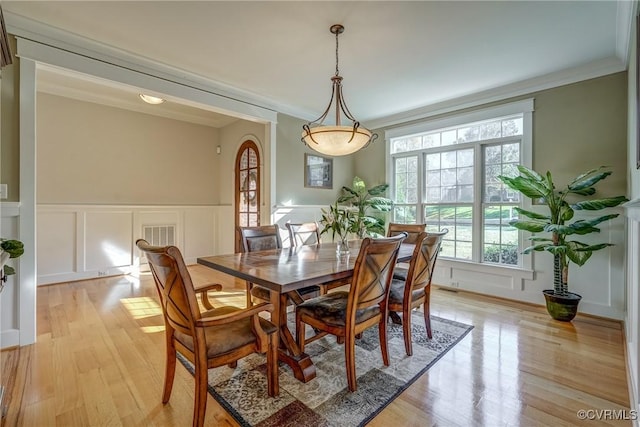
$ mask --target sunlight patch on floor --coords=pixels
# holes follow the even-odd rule
[[[140,328],[142,332],[151,334],[152,333],[164,332],[165,331],[165,327],[164,325],[161,325],[157,326],[144,326]]]
[[[160,306],[153,298],[147,297],[135,297],[131,298],[122,298],[120,301],[131,314],[134,319],[141,319],[155,316],[162,315],[162,310]]]

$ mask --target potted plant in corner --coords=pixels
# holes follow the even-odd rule
[[[24,246],[22,242],[18,240],[0,238],[0,248],[9,254],[9,258],[17,258],[21,256],[24,252]],[[12,275],[16,273],[14,268],[5,264],[3,272],[5,276],[1,278],[0,285],[0,293],[4,286],[3,282],[6,280],[6,276]]]
[[[338,198],[337,203],[348,203],[357,209],[354,221],[356,222],[353,227],[359,238],[363,238],[367,234],[385,234],[385,219],[378,217],[369,215],[368,211],[372,209],[379,212],[387,212],[392,209],[393,201],[383,196],[389,185],[383,184],[367,189],[364,181],[360,178],[356,176],[353,181],[353,187],[342,186],[342,195]]]
[[[608,214],[592,219],[573,219],[575,210],[584,210],[595,211],[617,206],[628,200],[623,196],[587,199],[570,204],[566,199],[570,196],[587,197],[595,195],[595,184],[612,174],[602,166],[582,174],[573,179],[564,189],[557,191],[550,172],[543,176],[525,166],[518,166],[519,177],[499,176],[500,180],[509,187],[532,199],[540,202],[548,208],[548,214],[542,214],[515,207],[521,218],[513,220],[509,223],[516,228],[534,233],[551,233],[546,238],[535,235],[529,238],[533,244],[523,250],[525,254],[535,251],[547,251],[553,255],[554,265],[554,289],[543,291],[546,301],[547,311],[555,320],[570,321],[575,317],[581,296],[568,291],[568,274],[570,262],[582,267],[589,259],[593,252],[613,245],[609,243],[588,244],[575,240],[573,236],[579,236],[601,231],[596,226],[605,221],[615,218],[620,214]]]

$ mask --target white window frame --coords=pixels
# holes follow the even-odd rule
[[[444,118],[430,120],[426,119],[414,124],[389,129],[385,131],[385,165],[387,182],[394,184],[393,167],[393,156],[390,151],[391,145],[391,139],[420,133],[424,133],[450,127],[517,114],[523,114],[523,132],[521,138],[522,143],[520,148],[521,164],[530,168],[532,167],[532,139],[534,102],[534,98],[527,99],[459,114],[450,115]],[[462,267],[467,269],[485,272],[511,270],[524,270],[528,279],[532,273],[532,256],[520,254],[522,262],[520,266],[510,266],[501,264],[485,263],[448,258],[439,258],[439,266]],[[482,239],[482,212],[474,213],[473,224],[473,259],[479,259]],[[477,150],[475,160],[474,181],[478,187],[482,182],[482,173],[481,150]],[[525,232],[519,231],[519,253],[528,245]],[[423,180],[422,159],[421,153],[418,157],[418,179]],[[530,199],[522,197],[521,207],[528,210],[532,209]],[[490,143],[495,140],[489,140],[476,143],[460,144],[460,149],[464,146]],[[423,190],[418,193],[418,207],[422,207]],[[391,184],[391,197],[395,200],[394,188]],[[402,152],[398,156],[412,155],[411,152]],[[476,187],[475,194],[481,193],[482,189]]]

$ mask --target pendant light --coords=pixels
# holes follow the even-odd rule
[[[331,79],[333,83],[330,102],[323,114],[317,119],[304,125],[301,139],[304,144],[319,153],[331,156],[341,156],[351,154],[365,147],[371,142],[377,139],[378,135],[361,126],[359,122],[352,116],[344,100],[342,89],[342,78],[339,74],[338,35],[344,32],[344,26],[337,24],[330,27],[330,32],[336,36],[336,67],[335,74]],[[330,111],[335,99],[335,125],[325,125],[324,122]],[[350,126],[341,125],[342,115],[351,122]]]

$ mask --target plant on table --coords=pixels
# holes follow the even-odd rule
[[[571,203],[566,200],[570,197],[590,197],[596,193],[595,185],[613,173],[603,166],[588,171],[575,178],[563,190],[557,190],[550,171],[544,176],[524,166],[518,166],[519,177],[498,176],[504,184],[530,198],[541,202],[548,210],[547,215],[519,208],[513,208],[522,216],[509,222],[515,228],[533,233],[551,233],[543,237],[534,234],[530,239],[533,244],[524,250],[525,254],[535,251],[547,251],[553,255],[554,265],[554,290],[544,291],[548,309],[551,315],[558,320],[571,320],[575,314],[580,296],[568,291],[569,262],[582,266],[589,260],[593,252],[614,245],[610,243],[587,243],[575,240],[574,236],[582,236],[600,231],[598,224],[616,218],[619,214],[614,213],[605,215],[592,219],[574,219],[574,213],[578,210],[596,211],[617,206],[628,200],[623,196],[585,199]],[[557,308],[556,301],[562,306]],[[553,302],[551,309],[549,301]]]
[[[320,234],[331,234],[332,240],[335,240],[336,234],[339,238],[339,243],[346,245],[347,243],[348,235],[356,230],[355,227],[357,224],[355,220],[355,213],[345,208],[339,207],[337,203],[329,206],[329,210],[321,209],[322,212],[322,216],[319,222],[323,227]]]

